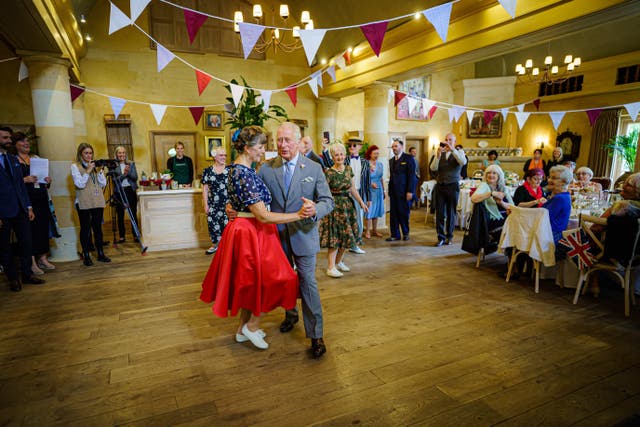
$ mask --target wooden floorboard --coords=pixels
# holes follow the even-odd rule
[[[265,352],[233,341],[237,319],[214,317],[209,306],[198,301],[201,280],[211,260],[201,249],[149,253],[142,257],[133,243],[107,249],[114,262],[86,268],[79,261],[59,264],[43,286],[26,285],[20,294],[9,293],[4,279],[0,305],[4,325],[0,332],[0,425],[130,426],[297,425],[337,426],[472,425],[610,425],[640,418],[640,311],[633,307],[631,318],[624,318],[622,291],[603,285],[602,297],[583,296],[577,306],[572,305],[573,290],[557,288],[550,279],[541,282],[541,294],[535,294],[530,279],[506,283],[495,274],[505,267],[505,258],[498,254],[489,255],[476,270],[475,257],[460,251],[461,232],[456,232],[456,244],[436,249],[433,226],[424,226],[424,212],[414,212],[410,241],[390,244],[381,239],[365,241],[366,255],[348,254],[345,261],[353,270],[340,280],[325,277],[326,253],[319,254],[317,275],[324,308],[328,352],[322,360],[311,360],[301,323],[289,334],[278,333],[282,309],[265,315],[262,324],[271,347]]]

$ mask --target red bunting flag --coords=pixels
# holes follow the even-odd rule
[[[351,53],[349,51],[345,51],[342,56],[343,56],[344,60],[345,58],[346,65],[351,65]]]
[[[436,105],[432,106],[428,114],[429,119],[433,119],[432,118],[435,113],[437,109],[437,107]]]
[[[198,124],[201,118],[204,111],[204,107],[189,107],[189,110],[193,118],[196,125]]]
[[[394,106],[396,106],[406,97],[406,93],[401,92],[397,91],[394,91]]]
[[[539,111],[539,107],[541,102],[540,98],[538,98],[534,100],[533,103],[536,108],[537,111]]]
[[[379,56],[382,44],[387,27],[388,23],[389,22],[385,21],[366,25],[360,27],[364,35],[368,41],[372,49],[377,56]]]
[[[195,70],[198,87],[198,88],[199,95],[203,95],[202,94],[211,80],[211,76],[197,69]]]
[[[593,109],[591,110],[587,110],[586,113],[588,115],[590,123],[590,124],[592,127],[602,112],[602,109]]]
[[[295,107],[297,103],[297,86],[293,86],[286,89],[285,90],[294,106]]]
[[[188,34],[190,42],[192,44],[199,30],[206,20],[207,16],[190,10],[184,9],[183,11]]]
[[[85,92],[85,89],[77,86],[71,85],[70,86],[71,102],[73,103],[81,94]]]
[[[484,110],[483,112],[484,116],[484,120],[485,124],[489,125],[493,119],[497,114],[497,112],[496,111]]]

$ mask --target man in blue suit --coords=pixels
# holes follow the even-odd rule
[[[12,129],[3,126],[0,130],[0,261],[9,283],[10,291],[19,292],[22,288],[15,265],[12,258],[12,250],[10,242],[11,233],[13,229],[18,242],[22,279],[23,283],[42,284],[44,280],[32,276],[31,264],[31,242],[30,221],[35,218],[23,179],[21,168],[16,157],[6,152],[12,143],[11,139]]]
[[[415,174],[416,165],[413,156],[405,153],[402,140],[395,139],[392,144],[392,150],[394,155],[389,162],[389,169],[390,177],[388,187],[388,191],[390,207],[390,237],[385,241],[396,241],[401,239],[400,232],[402,230],[402,240],[409,240],[409,221],[411,201],[415,192],[416,183]]]

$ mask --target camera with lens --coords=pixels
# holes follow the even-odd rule
[[[110,170],[116,169],[118,165],[118,161],[115,159],[99,159],[94,161],[95,165],[95,167],[105,167]]]
[[[447,144],[443,142],[439,142],[441,143],[439,144],[441,148],[443,148],[447,146]]]

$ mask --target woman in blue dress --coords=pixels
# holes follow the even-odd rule
[[[208,303],[213,302],[213,313],[220,317],[232,316],[240,312],[240,324],[234,337],[237,342],[249,341],[259,349],[269,348],[264,333],[259,327],[261,314],[279,307],[291,309],[295,306],[298,293],[298,279],[283,251],[275,224],[284,224],[307,218],[312,202],[306,200],[297,213],[275,213],[268,210],[272,199],[269,190],[251,167],[251,163],[260,161],[265,153],[266,135],[263,129],[257,126],[243,128],[233,146],[239,154],[233,165],[229,166],[227,189],[229,203],[238,216],[225,227],[218,248],[202,284],[201,300]]]
[[[377,231],[377,226],[378,218],[383,217],[385,213],[384,206],[384,199],[385,195],[384,190],[383,179],[384,171],[382,162],[378,160],[379,156],[379,148],[375,145],[370,146],[365,155],[366,159],[369,160],[370,168],[370,180],[371,178],[370,195],[371,205],[367,214],[367,224],[365,232],[365,238],[369,239],[372,235],[378,237],[383,237],[383,235]]]
[[[202,176],[204,209],[207,216],[208,229],[212,244],[210,248],[205,252],[208,255],[215,253],[224,229],[227,224],[228,220],[225,210],[227,199],[227,184],[228,172],[225,165],[226,157],[226,153],[224,149],[219,149],[211,153],[215,161],[213,165],[203,170]]]

